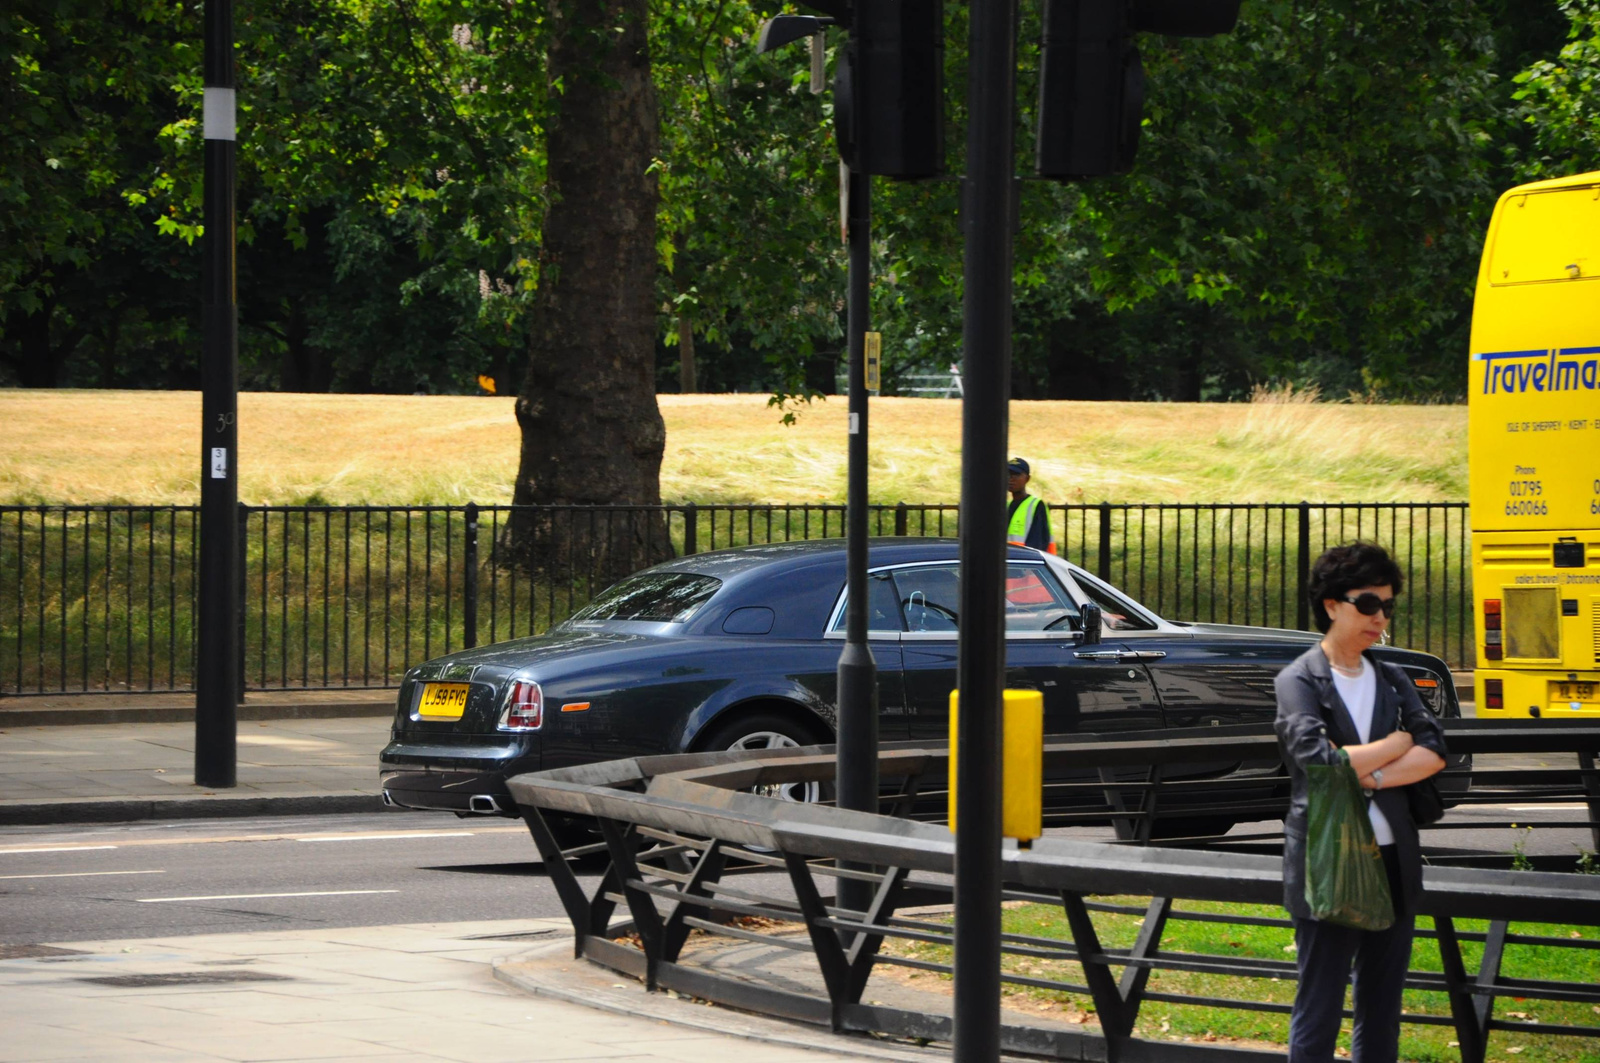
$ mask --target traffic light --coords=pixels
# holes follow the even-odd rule
[[[1036,170],[1043,177],[1070,179],[1123,173],[1131,169],[1137,149],[1143,112],[1145,79],[1141,59],[1131,35],[1139,31],[1201,38],[1231,31],[1236,22],[1241,0],[1046,0],[1041,58]]]
[[[936,176],[944,170],[943,111],[943,21],[941,0],[855,0],[847,17],[851,33],[836,63],[834,91],[835,132],[842,160],[852,169],[866,174],[909,179]],[[826,11],[823,4],[806,3]]]

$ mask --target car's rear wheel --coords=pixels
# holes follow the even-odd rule
[[[752,751],[800,747],[821,741],[798,721],[777,713],[761,712],[738,716],[716,726],[697,746],[707,751]],[[782,800],[813,803],[822,798],[822,786],[818,781],[754,787],[751,791]]]

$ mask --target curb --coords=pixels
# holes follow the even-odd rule
[[[69,798],[52,801],[0,800],[0,826],[122,822],[148,820],[369,813],[386,812],[378,793],[301,793],[266,796],[258,795],[201,795],[166,798]]]
[[[193,723],[195,715],[194,704],[182,705],[130,706],[125,704],[102,707],[92,706],[16,708],[0,703],[0,728],[48,726],[141,723]],[[383,701],[240,704],[236,710],[236,720],[247,721],[393,716],[395,710],[393,697]]]
[[[685,997],[650,991],[632,978],[593,966],[586,960],[573,958],[573,940],[570,936],[524,953],[495,959],[491,967],[495,980],[520,991],[605,1012],[645,1018],[693,1030],[760,1043],[861,1058],[916,1063],[949,1059],[949,1051],[874,1040],[864,1035],[836,1034],[824,1029],[719,1006],[708,1007]]]

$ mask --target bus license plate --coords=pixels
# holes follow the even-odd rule
[[[1596,683],[1585,681],[1551,681],[1550,686],[1551,701],[1559,708],[1596,710],[1600,708],[1596,695]]]
[[[460,719],[464,712],[470,687],[469,683],[425,683],[418,701],[417,713],[419,717],[434,719]]]

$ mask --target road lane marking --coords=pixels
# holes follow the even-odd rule
[[[0,875],[0,880],[33,879],[133,875],[161,874],[166,872],[162,870],[130,870],[126,871],[108,871],[65,873],[49,873],[10,875]]]
[[[1582,801],[1577,801],[1571,804],[1563,805],[1510,805],[1498,806],[1514,812],[1549,811],[1583,811],[1585,806]],[[1495,806],[1482,806],[1486,807],[1497,807]]]
[[[370,890],[318,891],[193,896],[175,897],[141,898],[137,899],[139,903],[158,903],[226,900],[258,899],[385,894],[391,894],[401,892],[396,889],[376,889]]]
[[[366,834],[334,834],[298,837],[294,839],[299,842],[328,842],[351,841],[384,840],[422,838],[473,837],[473,831],[457,831],[455,832],[413,832]]]
[[[79,845],[71,846],[0,849],[0,855],[6,855],[26,853],[46,853],[69,852],[101,850],[111,850],[119,847],[115,845]]]
[[[179,837],[133,838],[123,840],[116,845],[86,846],[67,846],[59,848],[31,848],[11,850],[0,847],[0,857],[12,852],[39,852],[76,851],[82,849],[105,849],[202,844],[296,841],[313,837],[341,838],[348,835],[337,832],[330,832],[320,835],[307,835],[302,832],[296,833],[275,832],[263,834],[204,835],[196,837]],[[527,837],[527,829],[519,824],[515,826],[478,826],[468,833],[474,836],[503,833],[512,833]],[[394,832],[407,836],[432,832]]]

